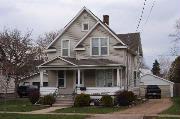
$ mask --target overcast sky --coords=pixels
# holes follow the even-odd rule
[[[33,37],[35,38],[39,35],[45,32],[58,30],[64,27],[77,13],[84,5],[93,12],[97,16],[101,19],[103,14],[108,14],[110,17],[110,27],[117,33],[128,33],[135,32],[136,28],[143,6],[144,0],[0,0],[0,30],[4,30],[4,27],[9,28],[16,28],[22,31],[33,30]],[[161,55],[168,55],[172,45],[171,41],[173,39],[168,37],[169,34],[174,32],[174,26],[177,19],[180,18],[180,0],[156,0],[155,5],[149,18],[148,22],[145,24],[148,15],[153,2],[153,0],[147,0],[143,17],[140,26],[139,31],[141,32],[141,36],[143,48],[144,55],[146,63],[151,67],[154,59]]]

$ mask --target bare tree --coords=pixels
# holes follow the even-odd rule
[[[167,78],[168,72],[171,66],[171,62],[172,63],[170,58],[166,56],[161,55],[161,56],[158,57],[158,59],[161,70],[160,72],[163,78]]]
[[[173,56],[177,56],[180,55],[180,20],[179,18],[176,22],[175,27],[175,32],[174,33],[169,35],[171,37],[175,39],[171,42],[173,42],[173,47],[171,49],[171,53]]]
[[[140,64],[140,69],[149,69],[149,68],[146,63],[144,59],[145,58],[142,58],[142,62]]]
[[[40,60],[43,60],[41,59],[46,60],[47,60],[47,54],[44,52],[46,48],[57,36],[60,32],[61,31],[50,31],[52,32],[47,32],[42,35],[40,35],[36,42],[37,46],[36,49],[38,53],[38,57],[36,57]]]
[[[34,60],[34,58],[36,54],[32,49],[32,45],[31,32],[28,32],[23,35],[22,34],[19,30],[16,29],[12,30],[6,29],[0,33],[0,39],[1,57],[1,66],[4,70],[3,72],[6,74],[10,74],[10,75],[14,80],[15,78],[15,92],[17,92],[17,88],[19,81],[20,78],[24,76],[29,74],[32,70],[31,65]]]

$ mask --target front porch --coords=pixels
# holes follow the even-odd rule
[[[125,71],[123,67],[117,67],[119,68],[114,68],[108,69],[110,68],[94,69],[76,69],[72,70],[68,69],[64,70],[61,69],[57,70],[48,70],[48,86],[51,87],[57,87],[60,95],[71,95],[75,93],[78,94],[84,93],[96,96],[101,95],[106,95],[104,94],[113,95],[116,91],[120,90],[124,90],[125,84]],[[40,81],[41,87],[43,87],[43,74],[42,76],[43,70],[41,70],[40,75],[41,80]]]
[[[125,66],[111,60],[105,59],[82,59],[78,60],[74,58],[67,58],[57,57],[39,66],[40,72],[40,84],[42,88],[43,86],[43,72],[46,71],[48,72],[48,86],[50,87],[54,87],[58,88],[59,95],[71,95],[75,93],[77,94],[84,93],[92,95],[99,95],[108,94],[113,95],[113,92],[115,92],[118,90],[124,90],[124,87],[126,87],[127,79],[125,78],[126,72]]]

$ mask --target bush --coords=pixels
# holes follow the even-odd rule
[[[132,91],[120,91],[116,92],[116,101],[119,106],[127,106],[131,104],[132,102],[136,100],[136,97]]]
[[[54,96],[50,94],[51,95],[47,95],[42,98],[42,101],[43,105],[51,105],[51,107],[53,103],[54,105],[55,101],[55,97]]]
[[[28,96],[29,99],[32,104],[34,104],[38,101],[40,96],[39,91],[32,91]]]
[[[74,102],[74,106],[76,107],[89,106],[90,104],[90,95],[86,94],[79,94],[81,95],[77,95]]]
[[[106,107],[112,107],[113,105],[113,100],[111,96],[109,95],[104,95],[103,97],[102,95],[101,101],[102,105]]]

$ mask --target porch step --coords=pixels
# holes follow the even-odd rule
[[[58,97],[57,99],[56,97],[56,101],[54,105],[52,106],[71,106],[75,103],[74,102],[72,98],[62,98]]]
[[[55,104],[57,103],[53,104],[52,106],[57,107],[70,107],[74,105],[72,104]]]

